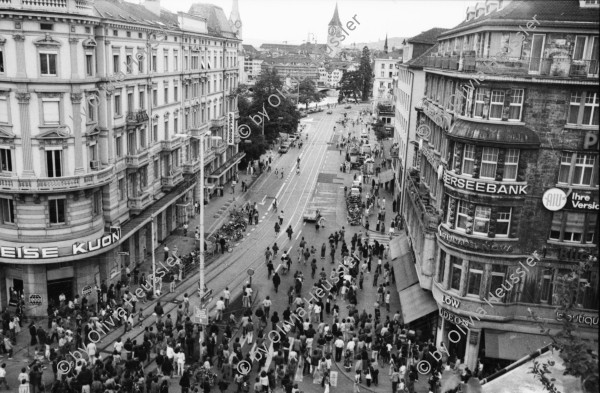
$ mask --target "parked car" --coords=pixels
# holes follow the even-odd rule
[[[328,113],[326,114],[331,114],[334,112],[330,110],[326,112]]]
[[[290,147],[290,145],[286,142],[283,142],[279,148],[279,153],[283,154],[288,152]]]
[[[315,222],[317,221],[320,215],[320,211],[317,209],[313,207],[309,207],[304,213],[303,215],[303,219],[306,223],[306,221]]]
[[[345,109],[350,109],[353,107],[350,105],[348,105],[343,108]]]

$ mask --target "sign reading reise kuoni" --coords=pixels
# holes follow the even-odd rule
[[[233,112],[228,112],[227,116],[226,133],[226,141],[228,145],[234,145],[235,143],[235,134],[236,130],[235,123],[235,113]]]

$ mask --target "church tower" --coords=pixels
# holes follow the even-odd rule
[[[343,27],[339,17],[338,10],[338,6],[336,2],[334,13],[331,20],[328,25],[327,38],[327,43],[334,52],[329,54],[329,56],[332,56],[340,50],[339,44],[336,45],[337,42],[339,42],[339,38],[335,38],[344,33],[341,32]]]
[[[232,8],[231,11],[229,19],[230,25],[231,25],[233,30],[236,34],[238,39],[242,39],[242,24],[241,19],[239,13],[238,0],[233,0]]]
[[[384,53],[388,54],[388,41],[387,32],[386,35],[384,46]]]

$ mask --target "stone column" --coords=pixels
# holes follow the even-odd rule
[[[465,357],[464,361],[467,367],[471,370],[476,370],[479,351],[479,347],[481,339],[481,329],[471,328],[468,329],[467,338]]]
[[[78,67],[78,63],[77,58],[78,60],[77,51],[77,44],[79,43],[79,39],[77,38],[70,38],[69,40],[70,52],[70,59],[71,75],[71,79],[80,79],[80,76]]]
[[[83,150],[85,145],[82,142],[81,117],[81,109],[82,93],[72,93],[70,96],[72,105],[73,115],[73,129],[75,149],[74,155],[75,159],[75,169],[74,174],[79,175],[85,173],[85,169],[83,165]]]
[[[30,93],[26,92],[17,92],[16,96],[19,106],[21,134],[21,142],[23,153],[23,177],[36,177],[33,168],[32,151],[32,147],[30,127],[29,103],[30,99]]]
[[[26,70],[26,66],[25,49],[24,45],[25,37],[23,34],[14,34],[13,37],[16,45],[17,61],[17,69],[16,78],[27,78]]]

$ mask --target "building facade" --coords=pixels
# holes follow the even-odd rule
[[[69,299],[93,292],[89,300],[95,302],[94,285],[115,283],[128,266],[144,262],[151,250],[187,219],[194,201],[207,198],[211,190],[232,178],[243,153],[238,152],[237,140],[231,144],[225,143],[227,126],[235,127],[237,101],[233,92],[238,83],[238,51],[240,44],[233,27],[219,21],[226,20],[220,7],[196,4],[186,13],[173,14],[160,8],[158,0],[138,5],[115,0],[79,1],[11,1],[1,3],[0,41],[0,153],[2,164],[0,175],[0,200],[2,216],[0,222],[0,303],[5,308],[16,294],[24,296],[30,315],[45,315],[48,304],[56,301],[62,292]],[[198,195],[200,165],[206,167],[207,195]],[[204,162],[200,161],[200,138],[204,139]]]
[[[583,337],[597,340],[598,328],[598,104],[598,5],[587,1],[488,1],[468,10],[467,20],[440,35],[436,54],[427,58],[425,65],[425,96],[418,108],[418,121],[428,128],[426,135],[417,135],[419,164],[410,169],[406,184],[406,223],[416,257],[417,269],[439,306],[437,341],[474,370],[478,359],[490,367],[511,362],[549,343],[530,313],[535,313],[550,329],[559,330],[562,318],[574,318]],[[578,315],[557,315],[557,277],[575,269],[585,260],[593,265],[582,272],[575,300]],[[559,209],[544,196],[571,192]]]

